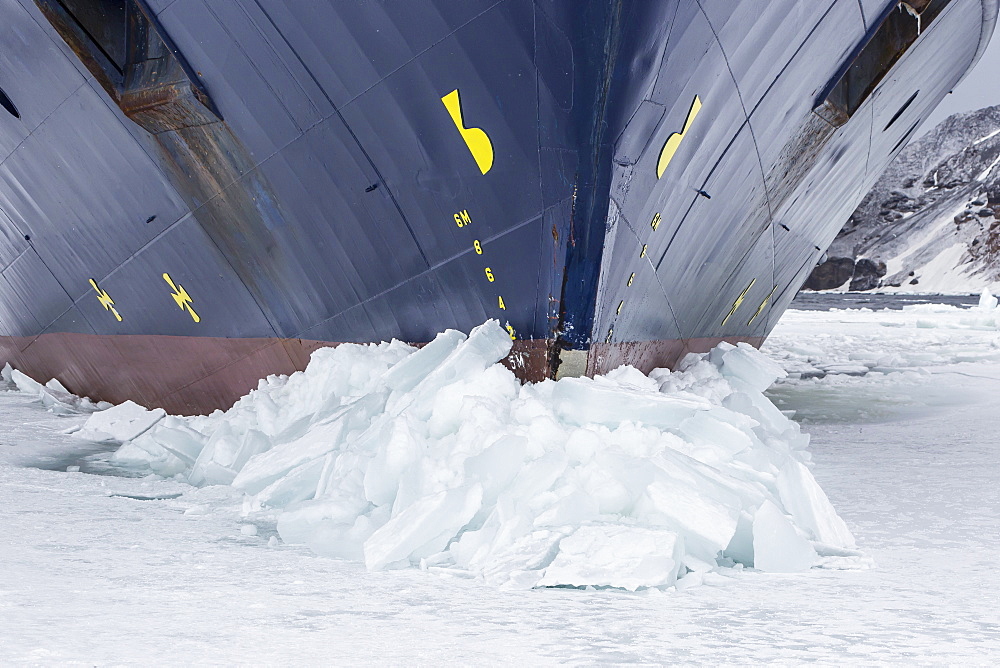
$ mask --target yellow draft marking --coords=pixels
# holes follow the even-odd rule
[[[201,319],[199,315],[195,312],[191,305],[193,300],[184,288],[174,283],[168,273],[164,273],[162,277],[168,284],[173,291],[172,297],[179,308],[187,311],[195,323],[200,323]]]
[[[472,224],[471,218],[467,210],[463,210],[454,214],[454,219],[458,227],[461,228]]]
[[[506,328],[511,339],[512,340],[516,340],[516,332],[514,328],[508,323],[506,326]]]
[[[635,273],[633,272],[630,276],[627,283],[627,287],[631,287],[633,283],[635,277]]]
[[[616,312],[616,316],[620,314],[624,305],[624,300],[622,300],[618,306]]]
[[[505,303],[502,296],[498,296],[499,309],[503,310],[507,310],[506,309]]]
[[[479,240],[475,240],[473,245],[474,245],[475,252],[480,255],[484,254],[483,253],[483,250],[481,244]]]
[[[459,132],[473,156],[479,168],[484,175],[491,169],[494,159],[494,153],[492,143],[488,135],[480,128],[465,128],[458,89],[455,90],[441,98]]]
[[[609,332],[608,333],[605,341],[606,343],[610,343],[612,338],[613,332],[613,328],[609,328]]]
[[[730,318],[744,301],[746,295],[756,282],[756,279],[752,279],[750,283],[743,291],[737,299],[726,317],[722,322],[722,326],[724,326]]]
[[[492,283],[495,281],[495,278],[490,267],[486,267],[485,270],[485,274],[489,282]]]
[[[685,122],[683,130],[679,133],[674,133],[669,136],[660,154],[657,167],[657,177],[661,178],[674,156],[702,107],[702,103],[699,96],[696,95],[693,101]]]
[[[112,313],[118,322],[122,322],[123,318],[116,309],[114,305],[115,303],[106,291],[99,288],[95,280],[92,278],[88,280],[90,284],[96,292],[99,301],[104,308]]]
[[[748,326],[752,324],[755,319],[761,314],[769,302],[773,295],[776,290],[776,286],[774,286],[769,294],[763,301],[758,308],[756,312],[752,318],[747,322]]]
[[[641,249],[640,258],[644,258],[646,256],[647,246],[648,245],[644,244]]]
[[[661,213],[656,213],[653,218],[651,222],[651,226],[654,233],[657,229],[661,221]]]

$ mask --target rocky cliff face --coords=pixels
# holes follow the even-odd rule
[[[848,287],[852,290],[885,289],[899,291],[966,293],[1000,285],[1000,105],[969,113],[953,115],[903,150],[855,211],[829,249],[826,261],[815,269],[803,288],[817,290]]]

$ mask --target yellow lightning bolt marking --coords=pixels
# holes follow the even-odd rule
[[[115,303],[108,293],[100,288],[98,286],[95,280],[92,278],[88,281],[97,294],[97,297],[100,303],[104,308],[112,313],[118,322],[122,322],[123,319],[114,306]]]
[[[724,326],[730,318],[736,311],[743,302],[747,294],[757,280],[753,279],[747,287],[743,291],[737,299],[726,317],[722,322],[722,326]]]
[[[168,284],[174,292],[171,296],[179,308],[188,312],[195,323],[200,323],[201,319],[199,315],[195,312],[191,305],[194,301],[183,287],[174,283],[168,273],[163,273],[163,278]]]
[[[748,326],[752,324],[755,319],[761,314],[766,307],[773,295],[776,290],[776,286],[774,286],[769,294],[761,304],[752,318],[748,322]]]

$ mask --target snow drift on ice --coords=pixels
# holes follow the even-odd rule
[[[761,393],[784,371],[750,346],[722,344],[708,355],[688,355],[676,373],[658,369],[648,376],[624,366],[602,377],[566,379],[523,385],[499,362],[512,346],[505,330],[493,320],[465,335],[450,329],[420,349],[398,342],[363,345],[348,344],[317,350],[305,372],[267,378],[229,410],[207,416],[175,417],[127,404],[93,415],[80,435],[124,440],[113,460],[199,485],[232,485],[248,494],[248,514],[278,512],[277,527],[284,542],[305,544],[321,555],[364,562],[370,570],[416,566],[475,576],[503,587],[590,585],[626,588],[668,586],[724,565],[741,564],[774,571],[803,570],[851,553],[855,540],[809,472],[808,437]]]

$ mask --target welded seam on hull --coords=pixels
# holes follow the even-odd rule
[[[153,12],[157,16],[161,13],[167,10],[177,2],[177,0],[169,0],[166,5],[162,7],[159,11]]]
[[[316,110],[319,120],[305,127],[301,126],[285,102],[281,93],[273,88],[268,77],[260,70],[254,60],[229,28],[226,21],[213,9],[213,2],[204,2],[205,6],[208,11],[216,20],[236,48],[244,57],[247,63],[263,82],[288,117],[299,131],[298,136],[274,153],[279,152],[295,141],[309,130],[323,122],[323,115],[314,104],[291,71],[284,65],[279,54],[274,54],[277,61],[288,76],[289,80],[297,87],[312,108]],[[238,3],[236,7],[257,32],[262,41],[270,46],[269,41],[257,24],[242,5]]]
[[[745,120],[734,134],[720,154],[702,182],[698,187],[703,190],[709,182],[725,156],[740,135],[744,125],[748,125],[749,121]],[[674,230],[655,266],[657,272],[664,261],[666,255],[682,227],[684,223],[688,218],[697,201],[698,195],[694,195],[688,207],[680,218],[681,222]]]
[[[418,59],[429,51],[504,2],[506,0],[499,0],[412,57],[346,102],[341,108],[336,105],[322,84],[278,26],[270,14],[263,6],[259,0],[253,0],[257,6],[313,81],[334,110],[334,115],[338,117],[376,174],[378,181],[384,184],[387,193],[412,238],[426,266],[430,266],[430,261],[420,243],[392,188],[356,134],[343,116],[341,109],[345,108],[371,90],[382,84],[396,73]]]
[[[679,335],[681,331],[680,324],[675,313],[669,296],[656,270],[651,261],[651,257],[647,254],[644,259],[647,264],[653,273],[656,284],[664,298],[671,318]],[[612,196],[612,200],[617,208],[620,219],[625,221],[626,226],[640,246],[643,245],[640,236],[620,205]]]
[[[88,85],[89,81],[85,78],[83,83],[78,86],[48,114],[39,122],[35,129],[28,133],[11,151],[9,155],[0,161],[0,166],[5,165],[23,145],[29,139],[33,137],[36,133],[46,122],[50,118],[56,113],[80,91],[84,87]]]
[[[25,351],[43,332],[68,313],[76,306],[76,301],[30,242],[27,247],[10,263],[2,270],[5,271],[18,259],[30,250],[35,253],[39,260],[68,298],[70,306],[60,313],[50,322],[43,326],[39,323],[40,330],[24,348]],[[78,86],[48,114],[38,123],[34,129],[25,136],[4,160],[0,162],[0,166],[4,166],[24,144],[30,138],[34,137],[37,131],[43,127],[47,121],[77,95],[81,89],[89,85],[89,79],[85,78],[83,82]],[[24,232],[10,215],[4,211],[4,215],[14,228],[24,237]],[[46,34],[44,29],[25,8],[21,7],[28,15],[31,20]],[[97,332],[90,320],[81,311],[81,316],[91,329],[91,330]]]
[[[425,265],[429,265],[429,261],[425,252],[418,240],[415,232],[391,188],[379,169],[344,117],[340,109],[333,101],[325,89],[281,30],[259,0],[253,0],[257,6],[292,53],[333,109],[333,114],[323,118],[317,125],[334,117],[338,118],[376,175],[377,181],[383,183],[387,193],[412,239]],[[384,82],[391,74],[382,78],[366,91]],[[430,49],[440,41],[427,48]],[[292,141],[299,139],[304,133]],[[270,155],[265,161],[271,159]]]
[[[775,234],[773,222],[774,213],[759,148],[750,118],[808,42],[833,9],[835,3],[830,3],[826,10],[819,18],[762,94],[752,110],[747,111],[739,85],[732,70],[728,56],[709,17],[698,0],[699,6],[714,35],[723,55],[746,116],[755,151],[764,189],[765,198],[768,208],[768,226],[771,232],[771,284],[773,288],[776,284],[776,259]],[[764,321],[769,324],[773,309],[769,309]],[[862,9],[862,22],[864,27],[864,14]]]
[[[239,364],[272,346],[277,346],[281,349],[281,353],[288,359],[291,368],[298,370],[295,364],[282,344],[282,340],[288,340],[280,337],[273,339],[264,338],[261,346],[242,356],[225,364],[198,378],[169,391],[168,393],[155,397],[160,400],[164,400],[181,392],[188,388],[213,376],[237,364]]]
[[[764,328],[764,332],[768,331],[771,316],[773,309],[767,306],[773,306],[773,296],[777,285],[776,280],[777,276],[775,234],[775,225],[771,224],[770,227],[771,240],[770,240],[772,252],[771,253],[771,286],[772,288],[771,295],[768,299],[770,303],[762,306],[762,310],[766,308],[766,312],[760,322]],[[751,319],[748,327],[753,323]]]
[[[25,254],[34,248],[29,244],[16,255],[11,261],[7,263],[4,267],[0,268],[0,274],[1,274],[11,267],[16,262]],[[3,213],[1,209],[0,213]]]
[[[472,255],[475,251],[471,249],[467,249],[453,255],[430,266],[425,270],[357,303],[315,323],[288,338],[302,338],[303,334],[332,320],[354,309],[369,303],[411,282],[432,274],[444,266],[467,255]],[[544,210],[541,215],[533,216],[501,232],[489,237],[484,237],[480,242],[484,245],[509,235],[534,222],[544,220]],[[547,208],[553,208],[568,200],[568,197]]]
[[[749,131],[754,148],[754,152],[761,180],[761,185],[763,190],[765,202],[768,210],[767,225],[771,232],[771,286],[774,287],[774,257],[775,253],[774,246],[774,229],[773,218],[774,212],[763,166],[759,148],[753,127],[750,121],[750,116],[746,108],[741,89],[730,64],[729,57],[719,37],[717,32],[704,8],[701,3],[701,0],[698,0],[699,8],[704,16],[706,21],[711,29],[725,61],[743,110],[746,120],[746,125]],[[744,261],[752,252],[758,241],[766,231],[756,237],[749,246],[747,251],[737,264],[735,264],[730,276],[726,278],[727,282],[742,266]],[[805,43],[803,40],[785,66],[786,68],[788,65]],[[777,76],[772,82],[772,86],[777,80]],[[771,86],[769,86],[764,95],[770,90]]]
[[[753,143],[761,178],[761,183],[764,184],[764,194],[768,209],[768,225],[773,224],[773,211],[771,205],[770,196],[766,187],[766,182],[759,149],[753,128],[749,121],[749,114],[747,110],[739,84],[732,70],[728,55],[719,38],[717,32],[704,8],[701,3],[701,0],[697,0],[699,8],[706,21],[710,28],[723,56],[726,66],[732,80],[741,104],[750,134]]]
[[[73,60],[64,52],[65,42],[60,39],[59,41],[50,34],[52,27],[47,21],[44,25],[34,18],[28,10],[22,6],[22,8],[36,25],[49,39],[56,49],[85,80],[45,117],[29,135],[12,152],[10,157],[30,137],[54,114],[60,109],[84,87],[89,86],[94,90],[91,84],[93,77],[88,77],[80,72]],[[240,180],[236,179],[222,189],[212,198],[195,209],[181,215],[161,233],[145,244],[120,263],[101,279],[102,281],[115,274],[120,268],[133,259],[143,250],[169,230],[185,219],[188,215],[192,215]],[[264,320],[275,336],[279,335],[256,297],[242,281],[232,264],[212,237],[196,219],[198,225],[211,241],[227,264],[229,265],[237,279],[245,288],[259,310]],[[71,305],[50,322],[40,327],[41,331],[35,337],[41,336],[47,329],[79,305],[89,295],[86,291],[78,298],[74,299],[67,289],[56,277],[49,267],[45,265],[47,269],[69,298]],[[95,91],[98,97],[124,129],[128,135],[132,137],[132,132],[123,117],[120,116],[121,110],[117,105],[111,106],[106,91]],[[147,150],[144,144],[133,137],[133,139],[160,177],[174,190],[174,194],[179,196],[171,181],[163,171],[159,164]],[[81,317],[95,334],[97,329],[81,308],[80,311]],[[17,226],[12,219],[11,223]],[[6,162],[6,158],[1,164]]]

